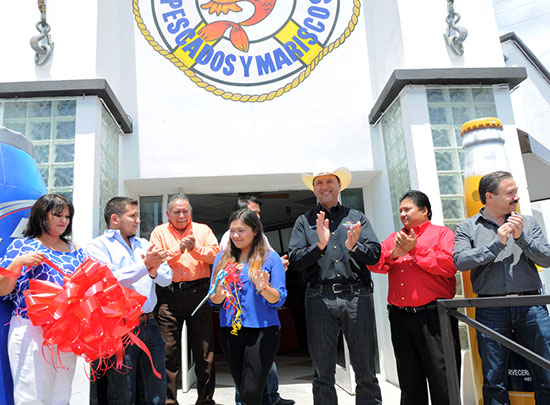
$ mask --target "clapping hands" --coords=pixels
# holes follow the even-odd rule
[[[256,288],[257,292],[260,292],[264,290],[271,285],[269,284],[270,278],[270,273],[265,270],[261,270],[263,271],[258,270],[255,276],[253,281]]]
[[[151,244],[144,255],[142,257],[144,263],[151,277],[155,278],[157,275],[157,270],[160,265],[168,258],[169,252],[158,248]]]
[[[497,237],[502,244],[506,245],[511,233],[514,239],[518,239],[522,235],[524,227],[524,218],[519,214],[512,212],[505,223],[499,227],[497,233]]]
[[[403,231],[399,231],[396,236],[394,242],[395,240],[395,246],[391,253],[391,257],[395,259],[399,257],[404,256],[410,252],[416,245],[417,239],[415,232],[411,229],[408,234]]]

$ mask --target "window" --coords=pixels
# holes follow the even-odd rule
[[[4,104],[3,126],[24,134],[33,143],[35,150],[35,159],[48,191],[52,193],[58,193],[72,199],[73,189],[76,107],[76,100],[51,100],[9,101]]]
[[[497,117],[496,108],[492,87],[441,87],[427,89],[428,108],[433,142],[444,221],[445,225],[454,230],[458,224],[465,219],[464,194],[464,154],[462,146],[461,128],[464,123],[470,120],[483,117]],[[461,343],[462,347],[467,347],[467,334],[462,323],[460,329]],[[463,296],[461,277],[461,273],[457,271],[457,296]]]
[[[149,239],[152,232],[155,227],[163,222],[162,219],[162,196],[148,196],[144,197],[140,197],[140,201],[139,205],[140,209],[140,218],[141,222],[140,227],[140,237],[147,239]]]
[[[102,234],[106,228],[106,224],[103,218],[104,207],[110,199],[118,195],[118,175],[119,167],[118,163],[119,149],[119,136],[121,130],[116,122],[105,108],[102,106],[100,142],[100,179],[99,214],[100,222],[99,226],[100,234]]]
[[[460,134],[462,124],[470,120],[483,117],[496,117],[496,109],[492,87],[441,87],[441,88],[427,88],[428,107],[441,199],[445,225],[454,230],[457,224],[465,218],[465,214],[463,194],[464,174],[464,153],[462,147],[462,138]]]
[[[365,213],[364,207],[363,196],[363,190],[360,188],[349,188],[341,191],[341,201],[344,206],[358,210]]]
[[[387,172],[390,190],[390,196],[393,214],[394,229],[397,230],[401,229],[401,225],[399,213],[400,204],[399,200],[402,195],[410,189],[410,182],[406,146],[401,114],[401,106],[398,98],[387,111],[381,122],[384,144]]]

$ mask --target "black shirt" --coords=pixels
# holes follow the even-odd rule
[[[345,207],[339,204],[328,211],[318,203],[317,207],[300,216],[294,226],[289,246],[289,259],[292,266],[303,273],[304,281],[312,283],[350,283],[362,280],[370,284],[371,276],[366,266],[376,264],[380,257],[381,249],[380,244],[367,218],[362,212]],[[317,245],[319,240],[316,231],[317,215],[321,210],[325,212],[325,218],[329,220],[330,238],[326,247],[322,251]],[[351,251],[346,248],[345,243],[350,225],[355,224],[359,220],[361,224],[361,233],[355,248]]]

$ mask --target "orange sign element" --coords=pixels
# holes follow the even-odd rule
[[[479,182],[482,177],[481,175],[476,175],[465,178],[464,191],[464,195],[467,214],[467,218],[477,214],[483,206],[481,202],[478,190]]]
[[[496,128],[503,129],[501,121],[497,118],[490,117],[486,118],[481,118],[468,121],[463,124],[461,128],[461,135],[464,136],[464,134],[474,130],[486,128]]]
[[[248,52],[249,46],[249,40],[245,30],[241,27],[251,26],[259,23],[267,17],[272,11],[277,0],[268,1],[262,0],[246,0],[253,4],[255,8],[253,15],[245,21],[239,23],[225,20],[217,21],[208,24],[199,31],[198,35],[206,42],[217,40],[221,38],[228,29],[231,43],[239,50],[244,52]],[[244,10],[237,5],[237,1],[225,0],[218,0],[216,1],[210,1],[206,4],[202,5],[201,8],[208,10],[210,14],[216,13],[219,17],[220,13],[229,14],[231,10],[238,14]]]
[[[483,380],[481,360],[478,353],[478,347],[476,330],[470,327],[468,329],[470,352],[474,375],[474,383],[475,395],[478,405],[483,404],[482,395],[482,390]],[[464,195],[467,217],[470,217],[478,213],[483,206],[480,200],[478,189],[481,175],[470,176],[465,178],[464,189]],[[470,277],[471,271],[462,272],[462,277],[463,293],[466,298],[476,298],[477,296],[473,291],[472,285]],[[470,307],[465,310],[469,317],[475,319],[475,307]]]

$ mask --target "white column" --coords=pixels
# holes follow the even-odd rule
[[[493,89],[498,118],[501,120],[503,127],[503,134],[505,141],[504,145],[511,172],[517,184],[520,198],[520,208],[521,212],[528,215],[532,215],[532,210],[530,204],[530,199],[527,187],[527,181],[524,164],[518,137],[517,128],[514,116],[514,112],[508,85],[494,85]]]
[[[363,190],[365,213],[370,221],[379,240],[383,240],[394,230],[393,223],[393,213],[390,201],[390,191],[386,169],[383,137],[381,126],[371,127],[371,136],[373,155],[373,166],[382,170]],[[388,281],[387,275],[371,273],[374,284],[374,304],[376,323],[376,336],[378,343],[380,370],[382,377],[393,384],[398,385],[398,381],[395,357],[391,340],[391,335],[389,321],[387,315],[387,303]]]
[[[94,237],[97,236],[99,220],[99,173],[101,117],[101,102],[96,96],[77,99],[75,138],[75,154],[73,203],[75,207],[75,215],[73,223],[73,237],[76,242],[83,246]]]

